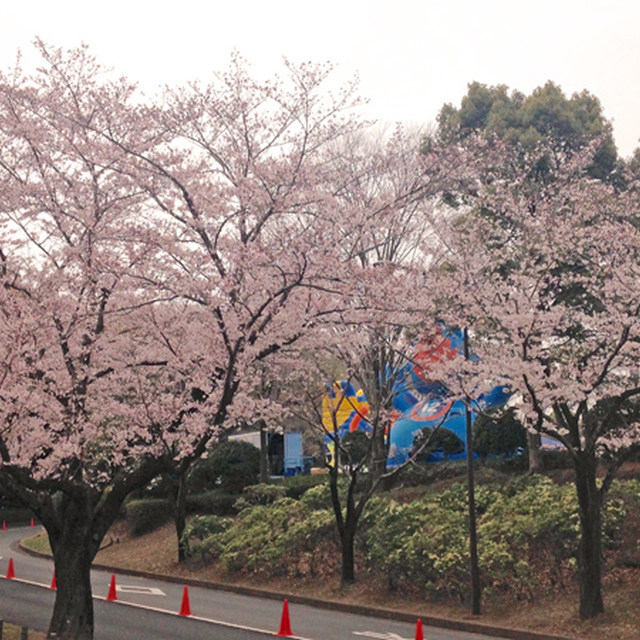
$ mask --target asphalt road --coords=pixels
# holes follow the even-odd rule
[[[113,574],[95,570],[91,572],[94,601],[96,640],[140,640],[146,638],[157,640],[258,640],[272,637],[279,631],[283,605],[280,601],[197,587],[189,587],[188,592],[192,616],[178,616],[184,593],[184,585],[124,575],[115,577],[117,601],[105,601]],[[31,557],[17,548],[19,540],[33,534],[34,530],[28,527],[0,531],[0,618],[35,629],[47,630],[55,595],[50,588],[53,574],[52,560]],[[290,603],[289,610],[292,633],[297,637],[312,640],[415,640],[416,624],[368,616],[339,612]],[[497,637],[435,628],[424,626],[424,640],[497,640]],[[10,557],[13,561],[16,578],[6,579]]]

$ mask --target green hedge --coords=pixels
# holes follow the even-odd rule
[[[233,515],[237,512],[235,504],[238,499],[238,494],[215,490],[187,496],[186,505],[187,513],[191,514],[224,516]]]
[[[229,440],[217,444],[208,452],[207,457],[196,461],[193,465],[187,477],[187,485],[190,492],[197,493],[206,492],[215,489],[228,493],[240,494],[245,486],[255,484],[258,480],[260,468],[260,451],[250,443],[241,441]]]
[[[29,509],[20,507],[8,507],[0,509],[0,527],[4,521],[7,524],[24,524],[29,523],[33,515]]]
[[[138,536],[153,531],[164,524],[171,519],[172,515],[171,506],[167,500],[147,499],[133,500],[126,504],[126,515],[127,529],[129,533],[134,536]]]
[[[560,485],[542,476],[523,476],[504,484],[495,483],[476,485],[480,565],[485,594],[507,594],[517,599],[531,599],[539,594],[573,585],[576,577],[576,556],[579,538],[579,521],[575,487],[571,484]],[[407,504],[400,504],[386,497],[376,496],[370,500],[360,525],[356,553],[360,572],[367,568],[373,578],[384,580],[390,590],[426,595],[464,597],[468,589],[468,566],[467,491],[465,483],[457,483],[444,492],[427,494]],[[195,523],[187,538],[190,548],[205,561],[218,561],[227,571],[270,576],[337,576],[340,555],[335,522],[326,484],[306,491],[299,501],[284,496],[268,504],[246,504],[234,521]],[[615,549],[626,514],[640,509],[640,483],[634,480],[614,483],[603,511],[603,544],[606,551]]]

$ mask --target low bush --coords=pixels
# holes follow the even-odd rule
[[[188,490],[195,493],[218,489],[226,493],[240,494],[244,487],[254,484],[258,481],[260,466],[260,451],[250,443],[242,441],[229,440],[217,444],[208,454],[206,458],[201,459],[194,463],[187,479]]]
[[[202,561],[212,560],[217,556],[219,551],[217,546],[213,540],[207,542],[208,539],[223,533],[232,526],[232,519],[213,515],[206,515],[192,517],[187,524],[181,538],[181,542],[187,556],[190,557],[200,556]]]
[[[326,487],[319,487],[308,490],[300,501],[282,496],[269,504],[246,505],[231,524],[225,523],[215,532],[207,535],[207,527],[220,525],[220,521],[199,520],[193,523],[194,532],[190,533],[189,545],[192,555],[198,555],[204,560],[219,560],[227,571],[274,576],[317,576],[328,570],[333,571],[339,555],[336,551],[335,523],[332,512],[326,508],[326,499],[314,500],[314,493],[323,494]],[[270,497],[276,494],[270,491]],[[198,535],[205,536],[198,540]]]
[[[137,536],[147,533],[156,529],[167,522],[171,517],[171,508],[167,500],[142,499],[144,500],[132,500],[126,504],[126,514],[127,530],[130,535]]]
[[[543,476],[523,476],[505,485],[480,485],[476,487],[480,567],[484,590],[487,594],[507,592],[517,598],[531,599],[535,593],[570,585],[575,577],[579,530],[579,522],[577,500],[574,485],[558,485]],[[390,589],[417,590],[425,594],[463,597],[468,587],[467,499],[465,485],[460,483],[439,495],[428,495],[409,504],[401,505],[390,501],[375,513],[375,523],[366,531],[368,567],[385,577]],[[617,530],[626,514],[630,498],[622,498],[623,484],[619,483],[606,504],[603,514],[603,544],[610,549],[614,543]]]
[[[580,532],[576,492],[573,484],[558,484],[544,476],[526,474],[506,483],[494,482],[476,485],[480,569],[484,593],[529,600],[542,593],[573,586],[576,576],[576,557]],[[306,491],[298,501],[283,496],[283,487],[252,487],[247,489],[244,506],[235,520],[194,519],[189,535],[190,552],[206,561],[216,560],[229,572],[275,576],[336,578],[340,568],[340,550],[327,482]],[[356,551],[359,570],[367,569],[373,578],[384,580],[390,589],[433,597],[465,597],[468,590],[468,520],[466,483],[458,482],[445,491],[428,493],[403,505],[385,496],[375,496],[370,500],[360,523]],[[617,551],[627,516],[640,510],[640,481],[629,480],[614,482],[603,510],[603,545],[608,558]]]
[[[249,507],[269,505],[286,496],[286,488],[280,485],[271,485],[259,484],[245,487],[242,494],[235,504],[235,509],[239,512]]]
[[[295,499],[299,499],[310,489],[319,485],[327,484],[328,480],[326,475],[301,475],[301,474],[285,478],[274,484],[279,485],[284,487],[286,492],[286,496]]]
[[[396,481],[396,485],[407,486],[419,486],[428,485],[437,482],[461,477],[466,474],[466,460],[432,462],[420,464],[418,463],[410,465],[403,469]]]
[[[33,516],[32,512],[28,509],[20,507],[8,507],[0,509],[0,525],[3,521],[7,524],[20,524],[29,523]]]
[[[223,491],[214,490],[192,495],[188,495],[186,499],[186,509],[189,514],[228,516],[236,514],[235,504],[238,498],[237,494],[227,493]]]

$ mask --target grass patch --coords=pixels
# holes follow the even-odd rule
[[[33,536],[22,540],[21,545],[29,549],[44,554],[51,555],[51,548],[49,542],[48,536],[46,532],[41,532]]]
[[[21,640],[26,637],[29,640],[45,640],[46,634],[42,632],[36,631],[29,629],[25,637],[22,633],[22,627],[9,623],[0,621],[0,637],[4,640]]]

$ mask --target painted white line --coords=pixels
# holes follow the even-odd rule
[[[365,632],[353,632],[353,635],[362,636],[373,638],[381,640],[411,640],[411,638],[405,638],[394,633],[383,633],[367,631]]]
[[[270,635],[277,635],[273,630],[267,630],[228,622],[191,615],[183,618],[190,619],[236,629]],[[135,603],[126,602],[118,600],[114,604],[118,604],[171,615],[178,616],[177,612],[139,604]],[[293,635],[288,637],[298,640],[311,640],[313,639]],[[101,596],[93,596],[95,599],[106,600],[106,598]]]
[[[274,630],[268,630],[216,620],[192,615],[183,617],[186,619],[192,619],[203,622],[214,624],[220,626],[269,635],[275,635]],[[170,615],[178,616],[178,612],[145,605],[117,600],[113,604],[127,606]],[[50,590],[49,586],[39,583],[23,579],[15,578],[11,580],[44,588]],[[288,637],[298,640],[314,640],[306,637],[292,635]],[[105,596],[92,595],[93,599],[107,601]]]
[[[120,585],[116,585],[116,592],[135,594],[146,595],[167,596],[161,589],[152,587],[134,586]]]

